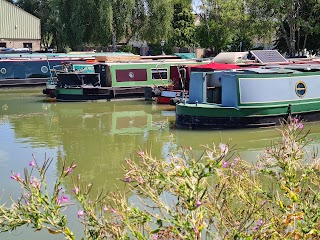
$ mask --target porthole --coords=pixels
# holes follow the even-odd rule
[[[303,81],[299,81],[296,85],[296,89],[295,87],[296,93],[297,95],[302,98],[306,93],[307,87],[306,89],[306,85]]]
[[[1,68],[0,71],[1,74],[6,74],[6,70],[7,72],[6,68]]]
[[[133,72],[129,72],[129,78],[134,78],[134,73]]]
[[[43,73],[47,73],[48,71],[48,67],[44,66],[41,67],[41,72]]]

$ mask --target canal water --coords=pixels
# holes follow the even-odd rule
[[[142,100],[98,102],[68,103],[48,102],[41,93],[41,89],[0,90],[0,187],[2,191],[1,203],[5,202],[10,194],[16,200],[20,195],[21,190],[17,183],[10,179],[11,171],[22,174],[24,169],[32,159],[33,153],[41,164],[45,158],[52,158],[53,162],[48,172],[48,182],[53,186],[55,178],[61,167],[61,163],[64,158],[69,163],[73,162],[78,165],[73,175],[81,174],[81,179],[94,184],[93,192],[103,188],[107,191],[113,191],[122,184],[119,178],[123,178],[122,167],[126,158],[135,157],[139,150],[150,151],[156,158],[167,158],[171,151],[175,151],[182,146],[191,147],[197,153],[201,154],[204,145],[225,143],[230,141],[239,156],[254,163],[263,148],[279,137],[279,132],[276,128],[260,129],[208,131],[179,130],[174,127],[175,116],[174,107],[170,106],[160,105]],[[13,232],[1,234],[0,239],[63,239],[62,235],[54,236],[45,231],[35,232],[30,228],[19,228]],[[77,218],[77,204],[64,210],[68,217],[68,227],[75,232],[78,240],[82,235],[82,227]],[[320,124],[308,124],[306,128],[311,128],[311,135],[315,140],[315,146],[319,141]],[[67,180],[64,184],[64,191],[68,194],[72,193],[72,180]],[[70,196],[71,202],[77,202]]]

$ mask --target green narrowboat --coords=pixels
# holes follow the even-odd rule
[[[241,69],[238,65],[213,63],[192,69],[190,84],[189,100],[176,105],[176,123],[177,127],[196,129],[213,129],[236,128],[259,127],[266,127],[278,125],[283,119],[287,119],[289,115],[300,117],[307,121],[316,121],[320,120],[320,81],[320,67],[319,63],[311,64],[307,66],[303,64],[286,64],[277,66],[248,68]]]

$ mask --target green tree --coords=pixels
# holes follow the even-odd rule
[[[193,12],[192,14],[192,9],[191,2],[189,1],[177,1],[174,5],[174,9],[172,25],[172,29],[171,40],[176,47],[190,47],[194,45],[195,41],[195,18]]]
[[[145,8],[147,19],[146,23],[146,27],[144,30],[143,37],[142,39],[150,43],[160,43],[161,40],[167,40],[169,36],[170,32],[172,28],[173,10],[173,5],[172,0],[161,0],[163,1],[155,0],[145,0]]]

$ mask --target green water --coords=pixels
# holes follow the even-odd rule
[[[122,167],[126,158],[136,157],[138,149],[149,150],[158,158],[167,158],[171,150],[177,150],[180,146],[192,147],[197,153],[201,153],[202,145],[231,141],[238,154],[249,161],[255,161],[262,148],[269,145],[271,141],[279,137],[279,132],[275,128],[219,131],[195,131],[175,129],[174,124],[175,118],[173,106],[157,105],[153,103],[142,101],[120,101],[76,103],[60,103],[44,101],[45,97],[41,93],[41,89],[25,90],[0,90],[0,188],[4,191],[3,202],[11,193],[14,199],[19,198],[20,189],[18,185],[10,179],[11,171],[23,173],[23,167],[27,167],[34,153],[40,164],[46,156],[54,159],[48,174],[48,182],[53,185],[55,177],[61,166],[62,159],[78,164],[74,176],[81,173],[81,178],[88,182],[92,182],[95,190],[103,188],[111,192],[122,183],[117,179],[122,178]],[[53,236],[44,231],[35,234],[32,229],[22,228],[12,232],[0,235],[0,239],[62,239],[63,236]],[[76,205],[64,211],[68,216],[68,225],[75,233],[78,239],[82,234],[82,228],[76,216],[77,208]],[[312,127],[311,136],[315,138],[315,144],[318,143],[320,124],[309,124],[308,128]],[[67,180],[64,186],[64,190],[67,194],[72,192],[72,180]],[[71,195],[71,202],[75,201]]]

